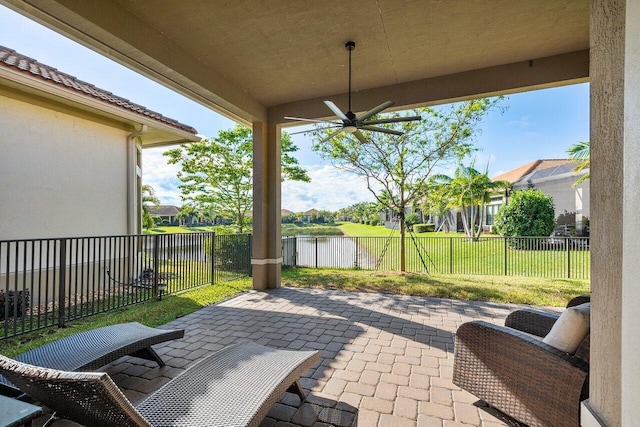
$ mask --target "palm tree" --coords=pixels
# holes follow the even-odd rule
[[[576,175],[585,169],[590,169],[590,141],[581,141],[572,145],[567,151],[570,159],[578,163],[573,170]],[[574,187],[587,180],[590,178],[590,173],[588,172],[578,179],[573,185]]]
[[[150,228],[154,226],[154,222],[152,217],[149,211],[149,205],[156,206],[160,205],[160,201],[156,195],[154,189],[149,185],[142,185],[141,190],[142,215],[142,223],[144,228]]]
[[[485,221],[486,209],[486,204],[490,201],[491,195],[503,189],[511,187],[511,183],[507,181],[492,181],[488,175],[488,170],[482,173],[475,169],[473,163],[469,166],[459,165],[453,177],[449,177],[445,175],[437,175],[434,180],[441,188],[449,201],[448,207],[456,209],[460,211],[465,232],[472,241],[478,241],[482,229],[481,226],[475,227],[476,224],[482,225]]]

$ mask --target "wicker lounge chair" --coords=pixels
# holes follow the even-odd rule
[[[251,342],[244,342],[225,348],[198,362],[140,402],[134,407],[106,373],[71,373],[28,365],[0,356],[0,371],[13,382],[33,398],[56,412],[57,416],[90,426],[191,426],[224,427],[257,426],[269,410],[293,384],[304,397],[298,381],[299,377],[319,360],[317,351],[293,351],[270,348]]]
[[[16,361],[43,367],[66,371],[90,371],[105,365],[123,356],[129,355],[146,359],[157,362],[160,366],[164,366],[164,362],[150,346],[166,341],[183,338],[185,330],[165,330],[148,327],[136,322],[108,326],[86,331],[52,342],[15,357]],[[17,388],[10,383],[7,379],[0,375],[0,387],[10,393],[18,392]]]
[[[526,309],[513,312],[507,317],[504,327],[480,321],[467,322],[460,326],[456,334],[453,381],[457,385],[483,400],[489,405],[521,423],[533,426],[579,426],[579,403],[588,397],[589,345],[588,335],[573,355],[561,351],[542,342],[542,338],[549,332],[559,315]],[[581,296],[572,300],[567,306],[573,306],[589,301],[589,296]]]

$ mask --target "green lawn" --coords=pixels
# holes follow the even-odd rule
[[[417,234],[415,243],[408,234],[405,241],[406,249],[406,271],[446,274],[477,274],[519,276],[531,276],[565,278],[584,278],[589,278],[590,251],[560,248],[537,250],[513,249],[506,244],[505,240],[494,235],[483,235],[479,241],[472,242],[460,233],[442,233],[429,232]],[[339,227],[349,236],[357,237],[357,244],[367,249],[371,259],[380,260],[381,254],[385,253],[379,264],[379,270],[399,270],[399,254],[400,240],[398,231],[392,232],[382,226],[372,226],[350,223],[344,223]],[[387,242],[388,236],[392,234],[394,238]]]
[[[588,280],[493,276],[404,274],[397,272],[376,272],[361,270],[296,268],[282,271],[282,282],[284,286],[330,289],[347,291],[374,292],[465,300],[486,301],[562,307],[574,296],[591,292]]]

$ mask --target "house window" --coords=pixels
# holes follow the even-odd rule
[[[494,225],[494,217],[497,212],[502,205],[500,204],[496,204],[494,205],[490,205],[486,206],[486,225]]]

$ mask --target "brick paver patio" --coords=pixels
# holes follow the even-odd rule
[[[308,397],[303,404],[296,395],[287,393],[263,422],[261,426],[342,426],[391,426],[395,427],[410,426],[505,426],[504,422],[473,405],[478,399],[452,384],[454,333],[462,322],[477,319],[503,324],[505,316],[518,306],[511,305],[368,293],[350,293],[333,291],[291,288],[283,288],[266,292],[248,292],[217,305],[204,308],[167,324],[167,328],[182,328],[186,329],[185,338],[154,347],[168,365],[162,368],[141,359],[125,357],[104,368],[134,403],[180,373],[197,359],[240,340],[252,340],[268,346],[292,349],[317,349],[320,353],[320,362],[300,379]]]

